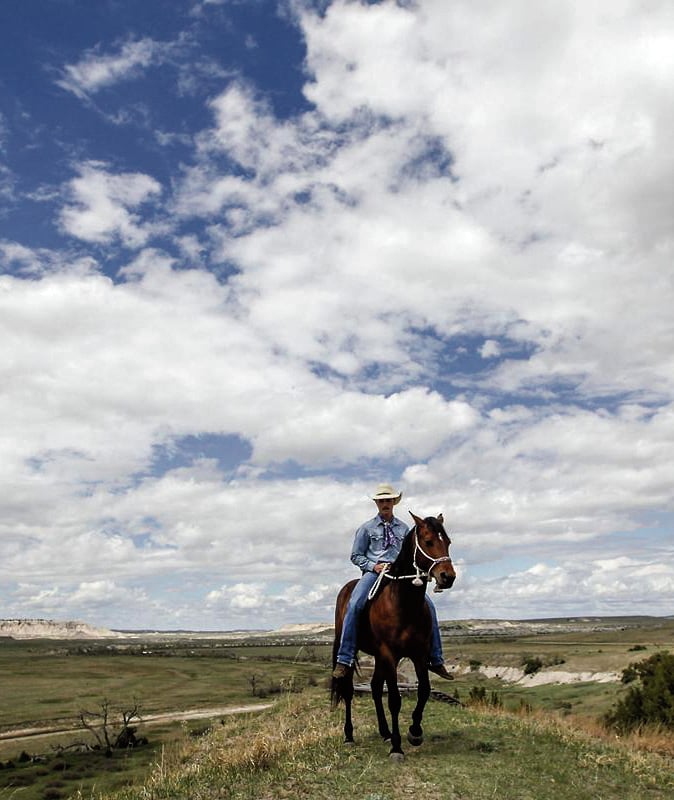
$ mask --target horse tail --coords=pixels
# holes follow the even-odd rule
[[[350,595],[357,581],[353,580],[341,588],[337,598],[335,612],[334,636],[332,654],[332,670],[336,667],[341,640],[344,617]],[[349,701],[353,696],[353,671],[350,670],[348,675],[341,678],[331,677],[330,687],[331,705],[334,710],[341,701]],[[355,666],[357,670],[358,663],[356,658]]]
[[[339,685],[341,681],[332,676],[330,682],[330,700],[331,706],[334,710],[343,698],[343,697],[339,689]],[[336,663],[335,653],[335,649],[333,646],[333,661],[332,659],[333,670]]]
[[[349,670],[348,674],[340,678],[331,677],[330,686],[330,697],[332,710],[334,709],[343,701],[350,701],[354,693],[354,674],[358,674],[359,666],[358,657],[356,656],[353,669]],[[332,668],[334,669],[337,664],[337,655],[339,650],[341,639],[341,630],[339,630],[333,643],[332,660]]]
[[[358,669],[358,662],[356,658],[356,662],[353,670],[349,670],[348,674],[343,677],[339,678],[332,677],[330,684],[330,697],[332,709],[336,709],[340,702],[350,702],[354,694],[354,674]]]
[[[340,688],[340,684],[343,683],[344,679],[338,679],[334,678],[331,678],[330,695],[331,708],[334,710],[338,707],[339,703],[345,699],[343,692]]]
[[[331,677],[330,692],[331,707],[335,710],[339,703],[347,698],[349,693],[348,689],[345,685],[346,682],[352,681],[352,677],[346,676],[342,678]],[[335,637],[333,642],[332,657],[332,665],[333,671],[337,663],[337,655],[339,650],[341,638],[341,624],[342,620],[338,618],[336,621]]]

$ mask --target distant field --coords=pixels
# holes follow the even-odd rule
[[[458,629],[452,629],[452,635],[443,636],[446,660],[464,664],[477,659],[485,664],[503,666],[519,666],[525,656],[532,655],[539,656],[547,662],[563,659],[563,665],[558,668],[572,671],[619,672],[634,660],[657,651],[674,649],[674,619],[647,618],[638,622],[630,618],[590,623],[576,631],[566,632],[564,623],[559,623],[559,630],[535,635],[526,632],[510,635],[506,632],[496,635],[462,634]]]
[[[251,679],[255,676],[258,689],[293,680],[300,683],[323,681],[329,676],[331,648],[324,640],[299,635],[282,638],[282,644],[275,644],[271,636],[263,645],[253,638],[250,642],[175,638],[164,641],[65,641],[0,639],[0,730],[76,720],[80,709],[94,706],[106,697],[118,705],[139,702],[145,714],[246,702],[251,700]],[[588,629],[565,633],[563,623],[559,623],[560,630],[537,635],[487,635],[463,634],[455,628],[443,632],[445,657],[449,664],[521,667],[527,657],[537,657],[552,669],[576,672],[619,672],[631,663],[660,650],[674,650],[674,620],[649,618],[638,623],[633,620],[611,620],[612,629],[594,631],[599,622],[588,623]],[[570,695],[593,694],[576,686],[532,689],[513,688],[491,681],[506,694],[549,697],[559,694],[565,703]],[[455,681],[456,687],[486,680],[472,674]],[[612,695],[618,687],[602,686],[597,693]]]
[[[152,644],[34,640],[0,640],[0,732],[13,728],[38,726],[77,720],[80,709],[95,708],[104,697],[116,704],[130,706],[137,700],[145,713],[153,713],[251,701],[251,676],[256,676],[257,687],[261,690],[285,680],[308,681],[324,675],[327,667],[328,648],[310,650],[300,642],[296,647],[223,646],[221,641],[192,643],[188,641]]]
[[[132,709],[137,700],[143,714],[249,704],[277,698],[288,690],[305,688],[324,680],[328,670],[328,648],[310,648],[306,645],[270,647],[254,646],[223,647],[222,641],[127,643],[26,640],[22,641],[0,640],[0,733],[19,728],[76,725],[81,709],[100,711],[100,704],[106,697],[114,708]],[[139,733],[148,737],[149,746],[114,754],[112,760],[96,753],[55,755],[53,748],[83,741],[94,744],[93,735],[79,729],[72,733],[14,741],[0,740],[0,767],[12,761],[14,768],[0,768],[0,796],[33,800],[65,798],[80,788],[87,798],[94,786],[99,790],[111,790],[142,781],[155,764],[178,743],[209,728],[213,721],[206,719],[184,723],[176,722],[139,726]],[[47,761],[34,764],[20,762],[22,752],[30,755],[47,754]]]

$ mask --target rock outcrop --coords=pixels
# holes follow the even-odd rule
[[[97,628],[80,621],[60,621],[41,619],[0,619],[0,637],[7,637],[15,639],[43,638],[56,639],[88,639],[119,638],[122,634],[103,628]]]

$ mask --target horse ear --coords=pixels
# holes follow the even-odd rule
[[[416,515],[410,510],[409,512],[412,517],[417,525],[423,524],[423,519],[420,518]]]
[[[444,518],[442,513],[439,513],[437,517],[436,516],[437,521],[441,524],[444,524]]]

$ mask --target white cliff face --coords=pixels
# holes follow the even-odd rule
[[[619,682],[621,678],[621,673],[611,672],[571,672],[558,670],[542,669],[532,674],[525,674],[523,670],[516,667],[505,667],[480,665],[478,672],[487,678],[496,678],[505,682],[527,687],[538,686],[548,684],[565,684],[587,682],[596,682],[600,683]],[[453,670],[457,674],[470,674],[473,670],[469,667],[458,667]]]
[[[40,638],[65,639],[89,639],[116,638],[123,635],[104,628],[96,628],[80,621],[60,621],[40,619],[0,619],[0,636],[17,639]]]

